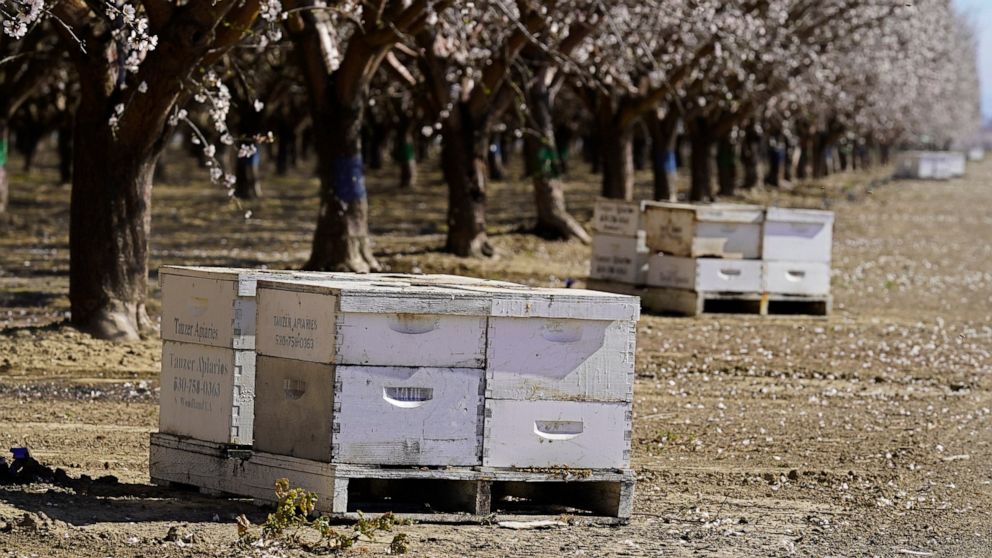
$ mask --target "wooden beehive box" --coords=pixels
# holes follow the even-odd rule
[[[256,401],[254,450],[324,462],[377,465],[436,466],[473,466],[481,463],[483,373],[482,369],[334,365],[259,355],[257,361],[258,394]]]
[[[827,263],[831,261],[833,221],[835,215],[830,211],[768,207],[763,226],[762,251],[764,260]]]
[[[649,258],[646,282],[647,286],[673,288],[701,292],[725,292],[756,293],[760,291],[762,286],[762,260],[743,260],[712,258],[689,258],[657,254]]]
[[[590,264],[590,278],[613,281],[627,284],[640,285],[644,283],[646,269],[649,252],[645,243],[643,230],[638,235],[631,237],[602,234],[597,234],[593,237]]]
[[[656,202],[645,202],[643,221],[647,245],[650,249],[675,256],[692,257],[714,257],[755,259],[761,257],[761,226],[764,216],[764,209],[756,206],[725,204],[699,205]]]
[[[830,294],[830,264],[821,262],[765,261],[762,265],[762,292],[776,294],[818,296]]]
[[[635,237],[642,228],[641,221],[643,206],[642,202],[629,202],[629,201],[600,198],[595,202],[593,220],[593,228],[595,232],[609,235],[625,237]]]
[[[255,384],[255,357],[254,352],[165,340],[162,351],[159,428],[161,432],[224,444],[248,445],[252,444],[253,411]]]
[[[319,363],[388,366],[482,368],[485,363],[486,325],[489,303],[487,297],[460,289],[430,285],[413,285],[401,282],[303,282],[259,281],[257,294],[258,320],[256,351],[260,354]]]

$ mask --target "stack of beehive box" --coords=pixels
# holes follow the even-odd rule
[[[967,158],[965,152],[947,151],[909,151],[898,154],[895,173],[896,178],[923,179],[936,179],[941,180],[964,176],[966,169]]]
[[[647,256],[641,289],[631,289],[623,285],[613,286],[603,280],[625,283],[616,279],[619,274],[605,274],[598,262],[609,261],[610,252],[593,253],[589,283],[596,288],[640,294],[645,305],[654,310],[695,314],[700,312],[705,299],[740,300],[749,299],[760,302],[759,311],[766,312],[769,299],[800,301],[804,297],[822,302],[813,313],[828,312],[833,213],[825,211],[728,204],[697,205],[659,202],[642,202],[626,206],[640,208],[639,215],[626,220],[642,228]],[[627,252],[622,251],[620,259],[626,259]]]
[[[623,519],[630,516],[634,478],[629,469],[634,363],[634,325],[640,312],[637,298],[573,289],[536,289],[517,284],[452,276],[321,274],[200,268],[163,268],[163,362],[160,431],[151,436],[150,475],[157,484],[191,484],[205,491],[231,493],[271,501],[273,479],[282,478],[320,494],[322,511],[353,512],[367,481],[413,483],[389,489],[391,498],[416,490],[420,482],[438,483],[425,498],[449,496],[463,512],[487,515],[499,485],[504,495],[528,487],[578,482],[550,498]]]
[[[628,468],[633,374],[634,322],[639,311],[636,299],[580,291],[532,289],[482,283],[454,285],[424,279],[419,284],[263,281],[258,285],[257,389],[254,450],[329,463],[386,466],[446,466]]]
[[[592,250],[590,273],[592,279],[632,285],[644,285],[649,250],[645,242],[645,233],[642,226],[643,204],[639,202],[629,202],[621,200],[599,199],[594,207]]]
[[[160,269],[159,277],[163,301],[161,331],[163,341],[160,400],[160,432],[220,444],[250,446],[253,440],[253,411],[255,392],[255,287],[260,278],[291,278],[302,280],[336,277],[346,280],[351,275],[203,267],[167,266]]]
[[[722,204],[698,205],[647,202],[643,219],[649,248],[660,252],[648,258],[647,286],[681,289],[698,293],[732,293],[774,295],[827,296],[829,292],[833,213],[828,211]]]

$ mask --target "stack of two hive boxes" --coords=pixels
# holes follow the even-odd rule
[[[725,204],[699,205],[645,202],[643,216],[647,247],[656,253],[648,258],[645,283],[649,286],[680,289],[701,293],[733,293],[814,296],[829,295],[833,213],[828,211]]]
[[[634,325],[639,309],[635,298],[567,290],[531,289],[519,285],[464,281],[459,284],[427,277],[406,282],[367,282],[363,283],[264,281],[258,283],[258,321],[254,450],[269,454],[286,455],[320,462],[376,466],[430,466],[516,468],[561,466],[600,469],[629,467],[630,421],[633,381]]]

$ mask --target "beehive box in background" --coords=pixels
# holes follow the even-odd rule
[[[255,359],[254,352],[165,340],[162,351],[159,428],[161,432],[224,444],[251,445],[252,439],[254,394],[255,390]]]
[[[652,250],[675,256],[690,257],[701,257],[706,256],[728,258],[757,259],[761,257],[761,227],[764,215],[764,209],[756,206],[725,204],[700,205],[654,202],[645,202],[643,218],[647,246]]]
[[[601,234],[596,234],[592,240],[592,250],[590,268],[590,278],[606,280],[635,285],[642,285],[644,281],[649,252],[645,242],[644,231],[639,231],[638,235],[630,237]]]
[[[325,364],[259,355],[257,362],[258,390],[254,450],[324,462],[403,466],[468,466],[481,464],[483,370],[473,369],[376,366],[372,367]]]
[[[594,206],[593,227],[594,232],[621,237],[635,237],[642,228],[641,218],[643,207],[642,202],[631,202],[627,201],[599,198]]]
[[[830,294],[830,264],[818,262],[768,261],[763,264],[762,277],[762,292],[777,294],[802,295],[817,296]]]
[[[760,292],[762,285],[762,261],[712,258],[689,258],[657,254],[649,258],[646,284],[650,286],[671,288],[702,292],[726,292],[755,293]]]
[[[765,221],[763,225],[762,256],[763,260],[772,260],[827,263],[831,261],[832,235],[834,216],[833,212],[818,210],[769,207],[766,211]]]

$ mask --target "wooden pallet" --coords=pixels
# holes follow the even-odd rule
[[[589,279],[586,287],[590,289],[639,296],[643,308],[654,313],[694,316],[704,313],[737,313],[767,315],[789,315],[826,316],[830,314],[832,307],[832,299],[831,295],[817,296],[806,296],[763,293],[737,293],[699,292],[687,290],[657,287],[642,287],[598,280]]]
[[[286,477],[292,486],[318,493],[318,510],[340,518],[355,518],[359,510],[368,513],[391,511],[404,518],[437,523],[492,521],[495,516],[502,520],[520,516],[551,515],[594,516],[597,523],[627,523],[632,511],[635,478],[631,470],[526,470],[478,467],[444,468],[377,467],[325,463],[259,452],[159,433],[152,433],[150,450],[150,473],[153,484],[194,487],[206,494],[247,497],[261,503],[274,503],[274,482]]]

